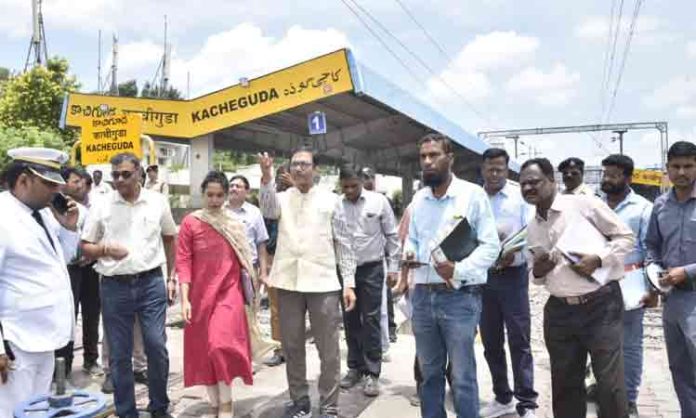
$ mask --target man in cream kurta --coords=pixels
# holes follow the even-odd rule
[[[336,265],[343,279],[344,289],[343,293],[346,310],[350,310],[355,306],[354,279],[356,267],[355,255],[351,246],[350,237],[338,196],[331,192],[313,186],[314,164],[312,150],[302,148],[293,154],[289,168],[296,186],[277,194],[272,175],[273,161],[267,154],[259,155],[262,172],[260,200],[262,213],[266,219],[279,219],[279,226],[276,252],[269,280],[271,286],[277,289],[281,324],[281,339],[287,362],[287,374],[290,396],[293,402],[288,408],[284,416],[300,418],[312,416],[306,372],[305,335],[305,312],[309,311],[311,326],[321,360],[321,372],[318,383],[320,396],[320,412],[322,417],[337,417],[340,371],[339,329],[341,321],[340,300],[341,286]]]

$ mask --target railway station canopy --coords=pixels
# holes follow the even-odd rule
[[[424,104],[418,99],[357,62],[349,49],[342,49],[251,80],[242,79],[239,84],[190,100],[145,99],[74,93],[67,96],[63,106],[62,123],[68,126],[80,127],[90,123],[91,119],[136,112],[142,116],[142,132],[157,140],[191,143],[191,184],[195,183],[212,166],[212,150],[230,150],[255,153],[264,151],[287,157],[291,150],[305,143],[315,147],[317,163],[337,165],[343,163],[373,166],[378,173],[399,176],[408,181],[417,178],[419,170],[417,141],[429,132],[439,132],[453,139],[455,155],[454,172],[462,178],[475,179],[482,152],[487,148],[486,143]],[[316,112],[325,116],[325,134],[310,135],[309,121]],[[194,176],[194,170],[203,171]]]

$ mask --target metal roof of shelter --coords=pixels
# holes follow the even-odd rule
[[[215,148],[253,152],[266,151],[286,155],[293,149],[303,144],[312,144],[317,151],[318,163],[338,164],[345,162],[374,167],[379,173],[401,176],[408,174],[416,175],[419,170],[418,140],[428,133],[435,131],[446,135],[452,139],[455,152],[454,172],[459,176],[470,179],[476,178],[481,155],[488,145],[419,100],[366,67],[357,63],[351,52],[347,50],[354,90],[325,98],[219,131],[214,133]],[[315,111],[325,112],[327,122],[327,135],[308,136],[307,116]]]
[[[291,150],[303,144],[312,144],[317,152],[317,163],[339,164],[344,162],[373,166],[378,173],[416,178],[419,171],[418,140],[429,132],[441,132],[452,139],[455,155],[454,172],[462,178],[476,179],[483,151],[488,147],[486,143],[449,120],[411,95],[356,61],[350,50],[343,49],[292,66],[194,99],[180,101],[140,98],[132,98],[72,93],[65,98],[61,123],[69,126],[90,127],[98,123],[97,119],[138,112],[142,117],[142,132],[158,139],[188,143],[204,136],[212,137],[214,149],[254,152],[266,151],[287,157]],[[325,112],[327,125],[326,134],[309,136],[308,116],[316,111]]]

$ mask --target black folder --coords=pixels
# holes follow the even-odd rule
[[[462,218],[458,223],[442,241],[438,247],[432,253],[436,253],[439,249],[450,262],[458,262],[469,256],[475,250],[479,244],[476,232],[471,226],[466,218]]]

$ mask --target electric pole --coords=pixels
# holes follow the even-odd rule
[[[618,137],[614,138],[613,142],[618,140],[620,151],[619,150],[620,155],[624,155],[623,148],[623,135],[628,131],[626,130],[616,130],[612,132],[617,133]]]

